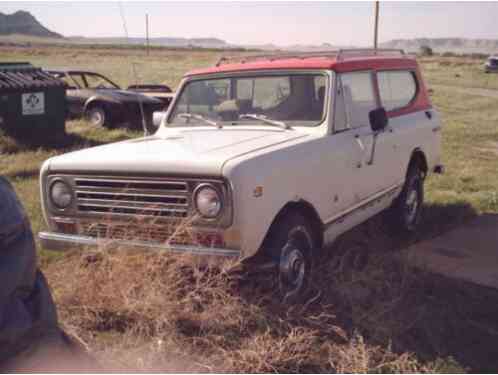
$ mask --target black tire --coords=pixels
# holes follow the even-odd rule
[[[266,250],[277,264],[278,282],[280,294],[284,303],[293,304],[301,302],[304,298],[308,289],[313,266],[313,255],[317,245],[316,237],[310,224],[300,212],[290,211],[283,216],[273,225],[265,246]]]
[[[409,234],[414,233],[417,229],[421,219],[424,199],[424,175],[418,164],[414,163],[409,169],[402,191],[395,201],[389,212],[390,220],[392,229],[401,234]]]
[[[85,117],[90,124],[97,127],[101,127],[108,126],[109,124],[109,119],[106,112],[101,106],[97,105],[92,106],[86,110]]]

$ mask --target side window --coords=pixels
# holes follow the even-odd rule
[[[365,126],[369,126],[369,112],[375,109],[377,106],[372,78],[372,74],[369,72],[353,72],[340,75],[341,91],[344,104],[344,108],[347,126],[351,128],[356,128]]]
[[[385,109],[388,111],[405,107],[415,98],[417,91],[417,84],[415,76],[412,71],[382,71],[377,74],[381,102]]]
[[[72,79],[73,80],[78,84],[80,88],[85,88],[87,87],[80,74],[72,74],[70,75]],[[73,84],[74,86],[74,83]]]

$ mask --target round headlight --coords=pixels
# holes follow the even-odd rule
[[[222,208],[222,204],[221,197],[217,189],[210,185],[201,185],[197,190],[195,194],[195,200],[196,208],[199,213],[202,217],[209,218],[214,218],[220,214]]]
[[[73,197],[72,191],[69,185],[65,182],[61,180],[57,180],[51,185],[50,192],[50,197],[52,202],[57,208],[61,209],[65,209],[71,204]]]

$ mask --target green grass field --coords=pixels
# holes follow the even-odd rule
[[[498,89],[498,74],[486,74],[481,70],[482,62],[460,58],[432,58],[421,60],[428,86],[433,87],[432,102],[443,118],[443,161],[446,167],[446,175],[429,177],[426,186],[426,207],[421,237],[429,237],[460,224],[470,217],[485,212],[498,213],[498,98],[465,93],[465,88]],[[299,336],[299,329],[307,330],[314,326],[309,322],[279,326],[266,309],[263,314],[258,303],[234,301],[231,296],[226,306],[236,304],[241,310],[228,310],[235,314],[243,314],[250,310],[250,322],[255,325],[255,336],[249,336],[244,329],[244,345],[252,345],[262,352],[244,353],[244,346],[237,340],[236,350],[230,351],[231,341],[218,344],[211,335],[204,344],[210,348],[201,350],[183,336],[170,342],[171,347],[188,343],[189,356],[198,358],[207,354],[210,366],[238,371],[294,371],[299,370],[332,371],[333,368],[357,372],[463,371],[455,362],[447,357],[448,353],[405,345],[398,347],[394,355],[389,346],[395,331],[373,332],[382,338],[365,342],[358,336],[346,334],[346,343],[325,349],[321,336],[308,340]],[[52,47],[24,48],[0,47],[0,61],[28,61],[37,66],[82,68],[101,72],[123,86],[134,83],[130,65],[134,63],[140,83],[164,83],[176,88],[184,72],[193,68],[211,65],[220,57],[221,51],[180,51],[156,50],[146,57],[141,50],[109,50],[89,49],[79,46],[74,48]],[[0,174],[5,176],[12,182],[28,213],[35,233],[45,227],[40,209],[38,179],[39,167],[48,157],[95,144],[137,137],[142,134],[121,130],[105,130],[92,128],[83,121],[73,121],[66,124],[70,139],[64,147],[53,149],[34,149],[25,147],[6,137],[0,138]],[[115,341],[136,331],[124,329],[101,332],[89,323],[94,301],[82,299],[76,302],[68,298],[68,293],[82,292],[78,286],[68,290],[63,277],[73,277],[59,268],[68,262],[60,254],[40,249],[40,262],[53,285],[65,327],[85,338],[99,358],[119,357],[119,350],[130,350],[122,346],[113,347],[106,340]],[[276,350],[275,345],[282,345],[281,350],[293,351],[306,364],[300,356],[301,345],[318,345],[329,354],[329,364],[298,366],[282,354],[274,353],[274,357],[262,359],[265,351]],[[363,325],[369,319],[356,321],[352,312],[353,332],[373,334],[371,321],[366,329]],[[71,320],[70,307],[85,311],[85,322]],[[370,284],[379,285],[379,275],[385,275],[382,267],[372,269]],[[140,345],[152,345],[147,337],[157,339],[157,334],[140,332]],[[481,368],[463,355],[463,363],[474,368],[489,369],[485,363]],[[112,266],[129,272],[134,266],[121,264]],[[170,314],[178,314],[178,310],[186,306],[169,306]],[[210,350],[223,350],[226,362]],[[213,316],[217,319],[229,319],[226,311]],[[145,357],[135,358],[131,366],[138,366]],[[320,361],[320,352],[312,352],[313,361]],[[348,366],[338,368],[337,362],[346,363],[346,356],[350,361]],[[372,308],[385,309],[385,305],[374,304]],[[300,344],[292,343],[292,339],[305,340]],[[221,367],[216,367],[216,361],[222,361]],[[243,334],[235,329],[231,334]],[[260,368],[253,364],[260,360]],[[223,335],[215,330],[214,335]],[[145,365],[140,368],[155,368]],[[393,296],[393,301],[400,296]]]

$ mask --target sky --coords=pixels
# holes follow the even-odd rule
[[[217,37],[230,43],[243,45],[272,43],[282,46],[296,44],[315,44],[328,43],[341,46],[367,46],[373,42],[373,2],[236,2],[128,2],[121,3],[130,36],[145,36],[145,13],[149,14],[151,37]],[[379,41],[402,38],[429,37],[456,37],[498,39],[498,2],[380,2]],[[67,36],[101,37],[106,36],[121,37],[125,35],[118,2],[16,2],[0,1],[0,12],[9,14],[21,9],[31,12],[40,22],[51,30]]]

